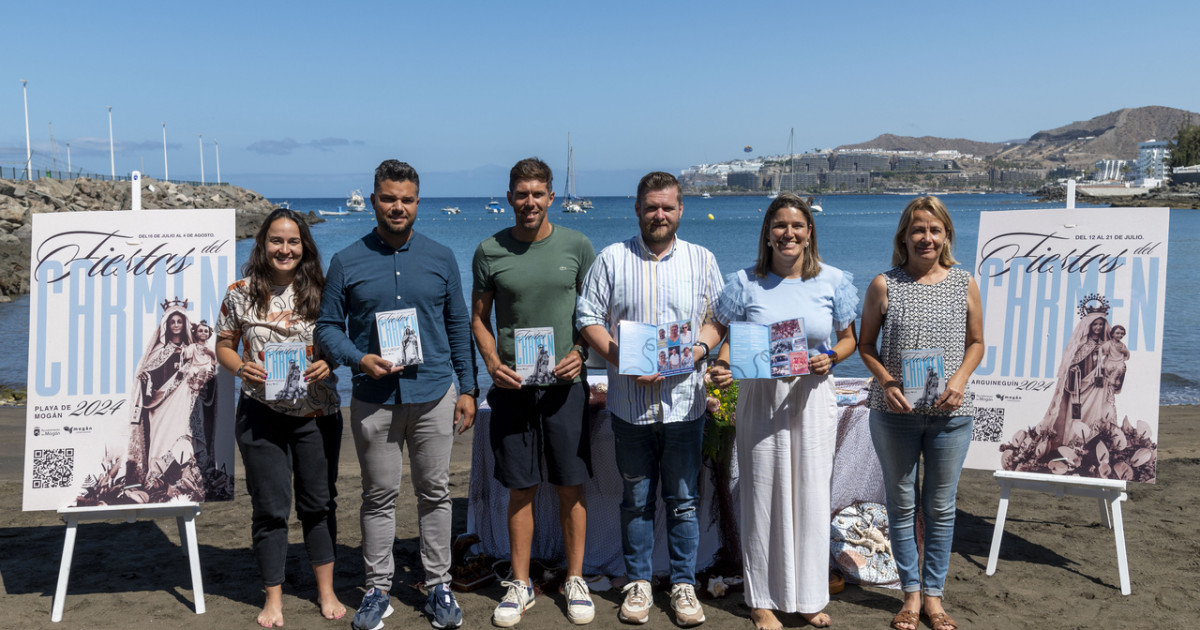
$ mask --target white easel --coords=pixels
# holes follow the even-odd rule
[[[1001,493],[986,572],[990,576],[995,574],[1011,489],[1018,489],[1048,492],[1060,497],[1068,494],[1098,499],[1101,521],[1107,527],[1114,530],[1121,593],[1126,596],[1131,592],[1122,517],[1121,502],[1127,500],[1126,481],[1054,475],[1050,474],[1003,471],[995,471],[994,477],[1001,489]]]
[[[94,521],[114,519],[124,519],[131,524],[140,518],[176,518],[182,549],[189,559],[196,614],[205,613],[205,606],[194,519],[200,512],[200,504],[193,501],[163,504],[118,506],[76,507],[59,508],[58,512],[66,524],[66,532],[57,585],[51,615],[52,622],[62,621],[64,604],[73,556],[77,528],[80,521]]]

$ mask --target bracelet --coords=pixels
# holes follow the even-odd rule
[[[571,351],[579,353],[579,354],[584,361],[588,360],[589,356],[587,349],[580,345],[576,344],[571,349]]]
[[[704,357],[711,353],[711,348],[705,342],[701,341],[697,341],[693,344],[700,346],[704,349],[704,353],[699,356]]]
[[[239,378],[242,377],[243,371],[246,366],[246,363],[244,363],[235,371],[235,376]]]
[[[897,380],[893,379],[883,384],[883,389],[893,388],[897,388],[902,389],[903,387],[901,383]]]
[[[831,365],[836,365],[839,360],[837,355],[834,350],[828,350],[823,353],[831,359]]]

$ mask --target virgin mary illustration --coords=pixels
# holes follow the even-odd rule
[[[1109,339],[1108,304],[1106,299],[1098,295],[1090,295],[1078,306],[1081,317],[1072,334],[1058,367],[1054,394],[1041,424],[1041,428],[1052,429],[1055,433],[1048,447],[1055,449],[1068,441],[1070,428],[1078,421],[1097,428],[1104,422],[1116,422],[1117,416],[1113,397],[1109,396],[1105,375],[1104,348]]]
[[[190,362],[196,359],[190,349],[195,342],[186,312],[188,300],[177,300],[163,302],[163,316],[136,369],[131,404],[131,432],[126,461],[125,487],[140,484],[149,491],[163,484],[163,475],[176,462],[182,467],[195,464],[192,412],[199,392],[195,378],[189,383]],[[203,487],[194,490],[193,494],[203,495]],[[193,496],[194,500],[202,500],[204,496]]]

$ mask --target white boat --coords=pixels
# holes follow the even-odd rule
[[[365,211],[366,207],[365,200],[360,190],[356,189],[349,194],[346,203],[346,209],[350,212],[360,212]]]
[[[505,209],[497,200],[491,199],[485,208],[486,213],[498,214],[505,213]]]
[[[349,212],[339,207],[336,211],[318,210],[318,214],[322,216],[345,216],[350,214]]]
[[[594,206],[590,200],[578,197],[575,193],[575,180],[573,156],[573,150],[570,140],[570,136],[568,133],[568,159],[566,183],[566,191],[561,206],[564,213],[585,213]]]
[[[447,215],[454,215],[461,214],[460,208],[456,207],[447,206],[442,209],[442,212]]]
[[[705,199],[709,199],[712,197],[710,193],[709,192],[705,192],[702,194],[702,198]]]

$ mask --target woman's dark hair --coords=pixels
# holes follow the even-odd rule
[[[271,289],[272,268],[266,252],[266,238],[271,225],[276,221],[283,219],[291,220],[298,227],[303,251],[292,282],[294,297],[294,311],[306,321],[315,321],[319,314],[321,298],[325,282],[318,249],[305,219],[294,210],[279,208],[270,213],[263,222],[255,237],[255,244],[241,272],[247,279],[246,291],[260,318],[266,316],[272,294]]]
[[[784,192],[777,195],[766,211],[761,228],[757,259],[754,272],[757,277],[765,278],[770,271],[773,253],[769,240],[773,220],[778,211],[784,208],[795,208],[803,214],[809,226],[808,242],[803,250],[804,260],[802,264],[801,275],[802,279],[807,280],[817,276],[820,272],[820,257],[817,245],[817,234],[810,205],[799,196],[790,192]]]

